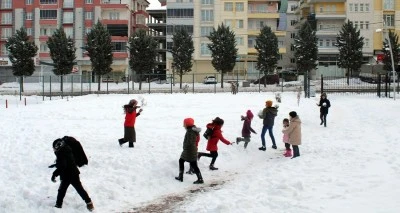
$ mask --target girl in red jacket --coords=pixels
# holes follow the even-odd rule
[[[221,129],[224,123],[224,120],[218,117],[216,117],[212,122],[212,123],[207,124],[207,128],[212,128],[213,132],[211,136],[208,140],[206,150],[210,152],[211,153],[207,153],[199,152],[198,155],[198,161],[202,155],[203,156],[204,156],[212,158],[211,165],[210,163],[209,169],[212,170],[218,170],[218,168],[214,167],[215,162],[218,156],[218,149],[217,144],[220,140],[224,143],[228,145],[232,145],[232,143],[223,137]]]
[[[135,126],[136,117],[139,116],[142,111],[142,109],[141,109],[137,112],[136,113],[136,109],[141,107],[136,105],[138,103],[135,99],[131,99],[133,100],[130,100],[129,104],[123,106],[124,111],[125,113],[124,132],[124,138],[119,139],[119,144],[121,147],[124,143],[129,142],[129,147],[132,148],[134,147],[133,143],[136,142],[136,134],[134,126]]]

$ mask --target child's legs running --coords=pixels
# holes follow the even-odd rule
[[[190,163],[190,167],[194,170],[194,173],[198,174],[200,171],[197,164],[197,161],[192,161],[194,162],[188,162]]]
[[[212,158],[211,164],[214,165],[216,160],[218,156],[218,152],[216,151],[211,151],[210,154]]]
[[[269,134],[269,135],[271,139],[274,146],[276,146],[275,139],[273,133],[273,126],[269,127],[268,126]]]
[[[244,143],[245,141],[244,148],[247,148],[247,146],[250,141],[250,137],[244,137]]]
[[[185,159],[184,161],[181,157],[179,160],[179,171],[182,172],[184,171],[184,165]]]
[[[268,127],[264,125],[262,129],[261,135],[262,145],[263,147],[267,147],[265,145],[265,135],[268,129]]]

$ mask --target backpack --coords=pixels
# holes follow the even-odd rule
[[[203,135],[208,141],[210,139],[213,133],[213,128],[208,128],[208,126],[203,134]]]
[[[74,158],[75,162],[78,167],[81,167],[85,165],[88,165],[88,160],[86,155],[80,142],[73,137],[68,136],[64,136],[62,139],[65,141],[66,145],[67,145],[71,148]]]

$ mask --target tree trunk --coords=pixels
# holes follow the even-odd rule
[[[100,91],[101,87],[101,76],[102,75],[98,74],[98,91]]]
[[[20,76],[20,88],[21,92],[24,92],[23,81],[23,76]]]
[[[266,81],[267,77],[267,76],[264,72],[264,86],[266,89],[266,83],[267,79]]]
[[[221,88],[223,88],[223,84],[224,80],[223,82],[224,77],[223,79],[224,73],[225,72],[221,71]]]
[[[347,85],[349,85],[349,79],[350,77],[349,68],[347,68]]]
[[[63,75],[60,75],[60,91],[63,92]]]
[[[139,83],[139,90],[141,90],[142,86],[142,81],[140,76]]]
[[[182,76],[182,71],[181,69],[179,74],[180,80],[180,89],[182,89],[182,80],[183,74]]]

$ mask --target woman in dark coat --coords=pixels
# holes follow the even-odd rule
[[[326,93],[322,93],[320,99],[319,103],[316,105],[320,106],[320,118],[321,122],[320,125],[324,124],[324,127],[326,127],[326,119],[328,112],[329,109],[331,105],[329,99],[328,101]]]
[[[191,167],[194,171],[194,172],[197,176],[198,180],[193,183],[196,184],[200,184],[204,183],[202,176],[197,164],[197,150],[196,141],[198,141],[199,137],[199,132],[202,130],[194,125],[194,120],[191,118],[188,118],[184,119],[183,125],[186,130],[186,132],[183,144],[183,150],[179,160],[179,176],[174,178],[179,181],[183,182],[184,162],[189,162]]]

